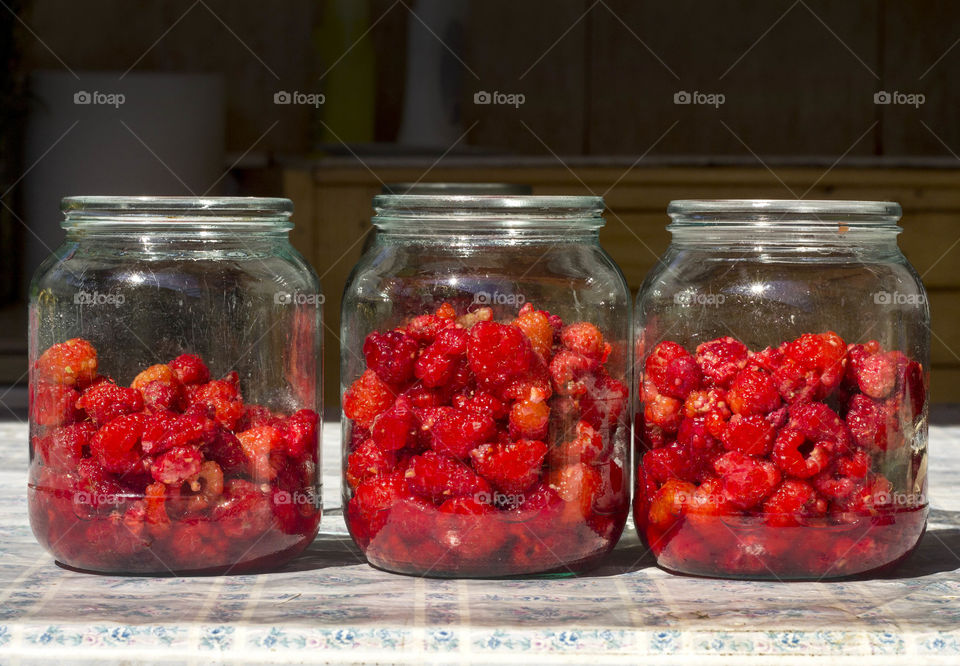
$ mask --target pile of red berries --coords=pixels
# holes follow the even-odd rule
[[[236,372],[214,381],[204,361],[189,353],[141,371],[128,388],[98,373],[97,352],[89,342],[79,338],[53,345],[40,356],[32,370],[31,387],[32,462],[30,473],[30,509],[32,526],[39,540],[63,563],[83,569],[124,572],[156,572],[264,568],[291,557],[308,545],[318,529],[320,510],[316,491],[318,415],[307,408],[286,417],[243,401]]]
[[[923,529],[926,507],[923,491],[922,455],[908,445],[925,414],[925,378],[921,365],[898,351],[884,351],[876,341],[848,345],[835,332],[805,335],[776,347],[753,353],[737,339],[726,337],[700,344],[693,354],[676,342],[662,341],[650,350],[644,365],[642,414],[638,414],[638,430],[643,450],[634,500],[635,522],[663,567],[694,574],[808,577],[860,573],[894,562],[912,551]]]
[[[413,317],[403,327],[369,334],[362,347],[367,369],[346,391],[342,399],[350,447],[345,469],[346,517],[352,536],[373,564],[399,572],[441,575],[504,575],[561,569],[588,563],[613,548],[622,530],[630,502],[624,468],[628,386],[607,371],[611,347],[597,327],[587,321],[565,325],[560,318],[527,303],[512,321],[495,322],[491,308],[480,308],[459,317],[449,303],[432,313]]]

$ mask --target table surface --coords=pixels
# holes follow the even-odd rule
[[[33,539],[26,512],[26,428],[18,424],[0,425],[0,663],[129,663],[303,662],[570,663],[634,663],[639,660],[673,663],[744,663],[750,656],[764,663],[809,663],[810,655],[829,656],[833,662],[905,663],[960,663],[960,465],[960,426],[931,426],[931,522],[918,551],[897,572],[882,579],[844,582],[798,583],[719,581],[670,575],[656,568],[631,528],[604,566],[584,576],[565,579],[439,580],[392,575],[367,566],[349,538],[339,511],[338,426],[327,423],[324,432],[326,512],[319,537],[303,556],[278,573],[191,578],[118,577],[82,574],[59,568]]]

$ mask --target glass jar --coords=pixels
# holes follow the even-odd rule
[[[624,526],[629,506],[629,407],[628,392],[630,296],[622,274],[598,243],[603,202],[596,197],[382,195],[375,198],[377,241],[353,270],[342,305],[342,373],[344,504],[349,532],[372,565],[395,572],[443,577],[500,576],[542,572],[573,573],[587,568],[613,548]]]
[[[892,566],[912,553],[924,530],[927,514],[927,391],[929,376],[929,312],[922,281],[898,248],[900,206],[893,202],[735,200],[727,201],[677,201],[670,204],[672,244],[646,280],[638,297],[636,354],[638,409],[635,431],[639,464],[634,499],[635,524],[662,568],[681,573],[738,578],[817,579],[861,574]]]
[[[38,270],[31,285],[29,315],[30,393],[30,463],[28,501],[32,528],[38,540],[64,565],[84,570],[123,573],[203,573],[265,570],[277,567],[302,551],[317,534],[320,512],[318,415],[321,411],[321,320],[323,299],[315,273],[288,241],[292,203],[284,199],[153,197],[80,197],[63,199],[65,242]]]

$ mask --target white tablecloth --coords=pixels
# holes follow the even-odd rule
[[[339,504],[337,425],[328,423],[325,430],[325,496],[328,508],[319,537],[305,555],[277,574],[195,578],[151,578],[86,575],[62,569],[36,544],[28,525],[25,495],[27,448],[25,426],[0,423],[0,663],[120,663],[132,660],[156,663],[276,662],[613,663],[659,662],[692,664],[761,662],[810,663],[809,655],[828,656],[836,663],[960,663],[960,427],[931,428],[931,524],[918,551],[898,572],[884,579],[849,582],[792,583],[716,581],[670,575],[655,568],[630,527],[606,565],[586,576],[568,579],[480,580],[434,580],[390,575],[366,565],[348,537],[338,510],[329,508]]]

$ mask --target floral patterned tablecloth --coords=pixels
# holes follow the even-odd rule
[[[762,663],[811,663],[811,654],[838,663],[960,663],[960,427],[931,427],[931,473],[932,521],[918,551],[896,574],[877,580],[823,583],[767,583],[706,580],[668,575],[655,567],[631,529],[605,565],[587,576],[567,579],[482,580],[434,580],[390,575],[367,566],[351,543],[339,513],[337,425],[327,424],[324,440],[327,508],[320,536],[305,555],[277,574],[194,578],[152,578],[85,575],[60,568],[35,542],[28,525],[25,496],[27,436],[23,425],[0,423],[0,663],[204,663],[322,662],[507,663],[743,663],[751,657]]]

